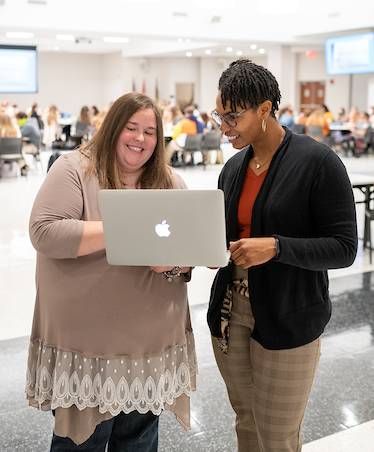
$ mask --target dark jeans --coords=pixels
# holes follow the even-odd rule
[[[113,418],[103,422],[97,426],[94,432],[84,443],[77,445],[69,438],[64,438],[53,435],[50,452],[73,452],[77,451],[92,452],[105,452],[108,443],[108,452],[157,452],[158,444],[158,425],[159,417],[149,412],[145,414],[141,414],[136,411],[127,414],[121,413]]]

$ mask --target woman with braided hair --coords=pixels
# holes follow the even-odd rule
[[[268,70],[245,59],[235,61],[221,74],[215,112],[212,116],[235,149],[241,150],[227,162],[220,175],[218,186],[225,192],[227,243],[231,253],[231,260],[228,266],[219,270],[213,283],[208,313],[208,318],[216,361],[227,387],[229,398],[236,415],[236,432],[239,452],[297,452],[301,450],[300,429],[320,355],[320,337],[331,315],[331,302],[329,298],[327,270],[351,265],[355,258],[357,246],[356,216],[351,185],[343,164],[331,149],[307,136],[294,134],[278,123],[275,116],[281,97],[277,81]]]

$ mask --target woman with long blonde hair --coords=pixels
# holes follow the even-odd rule
[[[4,113],[0,113],[0,137],[17,137],[21,136],[19,130],[15,125],[12,120],[10,116]]]

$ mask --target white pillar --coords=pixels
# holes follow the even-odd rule
[[[297,92],[296,67],[296,54],[292,52],[290,46],[275,45],[267,48],[267,67],[273,74],[276,78],[278,82],[282,96],[281,101],[281,106],[289,104],[294,108],[296,108]]]

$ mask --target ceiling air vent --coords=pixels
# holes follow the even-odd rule
[[[340,17],[341,13],[338,11],[333,11],[328,13],[328,18],[330,19],[334,19]]]
[[[188,17],[188,13],[186,12],[181,11],[177,11],[172,13],[172,15],[175,17],[182,18],[186,18]]]
[[[28,3],[31,4],[45,5],[47,4],[47,0],[28,0]]]
[[[215,24],[221,23],[222,19],[222,16],[212,16],[210,22],[210,23]]]
[[[76,37],[75,39],[75,43],[78,44],[90,44],[92,43],[92,39],[91,39],[87,37]]]

